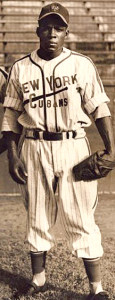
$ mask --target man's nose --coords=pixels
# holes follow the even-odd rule
[[[50,29],[50,33],[51,37],[55,37],[56,36],[56,32],[54,27],[53,27]]]

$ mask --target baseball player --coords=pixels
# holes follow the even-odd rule
[[[1,67],[0,70],[0,103],[2,103],[3,105],[5,94],[6,89],[7,77],[8,75],[6,71],[4,71]],[[4,152],[5,151],[7,147],[6,146],[5,138],[3,136],[0,140],[0,154]]]
[[[2,127],[2,131],[7,140],[9,161],[9,170],[12,177],[21,186],[27,211],[27,240],[30,246],[30,252],[33,276],[30,284],[24,292],[27,295],[33,295],[46,290],[45,265],[47,252],[55,245],[56,238],[54,228],[59,213],[62,231],[64,238],[66,238],[69,248],[78,257],[83,259],[84,264],[89,281],[90,292],[87,299],[96,300],[107,299],[107,296],[103,290],[101,282],[100,267],[100,259],[103,254],[100,231],[94,220],[94,213],[97,203],[97,181],[75,181],[73,174],[73,167],[85,158],[89,156],[90,152],[90,146],[85,132],[85,128],[91,125],[90,115],[94,120],[98,130],[102,138],[106,152],[103,152],[105,160],[114,161],[115,151],[111,121],[111,115],[107,104],[110,100],[105,93],[102,83],[95,66],[89,58],[81,54],[71,51],[63,46],[65,39],[68,34],[69,15],[67,9],[59,3],[52,3],[43,7],[40,13],[38,21],[37,34],[39,38],[40,44],[39,48],[14,63],[10,72],[4,105],[5,111]],[[58,183],[58,199],[54,196]]]

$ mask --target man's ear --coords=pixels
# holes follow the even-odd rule
[[[36,33],[39,38],[39,27],[36,28]]]
[[[66,35],[67,37],[69,33],[69,29],[67,27],[66,31]]]

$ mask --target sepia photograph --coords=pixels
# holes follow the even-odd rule
[[[115,300],[115,174],[115,0],[76,0],[72,1],[66,0],[49,1],[35,0],[0,0],[0,300]]]

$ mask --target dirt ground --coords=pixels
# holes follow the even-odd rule
[[[0,300],[8,300],[12,299],[12,295],[18,290],[22,289],[25,284],[31,279],[31,271],[29,255],[27,244],[24,243],[25,238],[26,220],[26,214],[21,197],[17,198],[13,197],[5,198],[7,197],[0,197],[0,220],[1,224],[0,243],[0,255],[1,259],[0,266]],[[46,268],[48,287],[48,291],[36,297],[40,300],[44,299],[49,300],[84,300],[88,292],[88,283],[81,259],[78,259],[70,253],[61,237],[61,231],[56,247],[49,252],[47,257]],[[95,216],[97,224],[99,225],[102,233],[102,239],[104,250],[104,255],[102,261],[102,280],[104,288],[108,293],[111,300],[115,299],[115,258],[114,254],[115,246],[115,225],[114,221],[115,217],[115,200],[113,196],[108,195],[99,195],[99,202]]]

